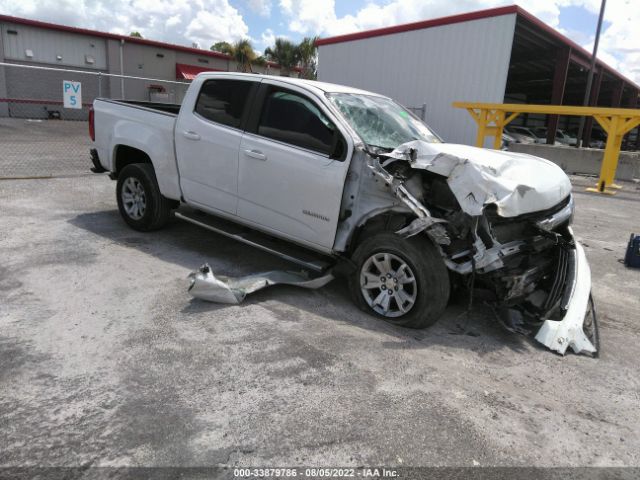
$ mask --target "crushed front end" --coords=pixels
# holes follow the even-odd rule
[[[498,317],[505,327],[513,331],[525,334],[535,333],[536,340],[562,355],[570,347],[576,353],[584,352],[595,354],[597,350],[597,333],[591,296],[591,273],[582,247],[575,239],[570,226],[573,215],[573,198],[569,196],[552,209],[511,218],[500,217],[491,206],[486,208],[481,228],[478,232],[478,236],[489,255],[495,255],[496,260],[489,259],[488,265],[477,270],[477,285],[487,288],[494,296],[494,304]]]
[[[511,331],[529,335],[552,350],[564,355],[567,349],[596,355],[599,347],[597,326],[591,292],[591,274],[582,246],[575,240],[571,227],[574,208],[570,182],[562,170],[545,160],[534,157],[462,146],[426,144],[422,142],[411,142],[382,155],[382,162],[371,157],[370,168],[390,186],[395,195],[406,203],[418,218],[396,233],[406,237],[425,232],[439,248],[446,265],[474,295],[480,294],[493,307],[499,321]]]

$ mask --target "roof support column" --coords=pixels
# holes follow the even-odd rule
[[[620,79],[615,85],[612,91],[611,102],[611,106],[616,108],[620,107],[624,89],[624,81]],[[620,142],[624,139],[624,135],[623,135]]]
[[[637,127],[636,133],[635,150],[640,150],[640,126]],[[639,90],[635,92],[634,97],[634,101],[635,107],[633,108],[637,108],[639,100],[638,101],[638,96],[640,96],[640,90]]]
[[[636,109],[638,106],[638,97],[640,94],[640,90],[633,90],[629,102],[629,108]],[[640,126],[638,126],[636,130],[635,150],[640,150]]]
[[[552,88],[551,103],[553,105],[561,105],[563,102],[564,93],[571,52],[571,48],[562,48],[557,51],[556,56],[554,75]],[[559,118],[558,115],[548,115],[547,132],[547,136],[546,143],[551,145],[555,143],[556,133]]]
[[[594,84],[593,84],[589,101],[589,106],[597,106],[600,89],[602,81],[603,73],[603,69],[598,67],[596,74],[596,78]],[[586,147],[588,147],[590,142],[593,124],[593,117],[587,117],[583,134],[583,140],[582,144]]]
[[[621,81],[617,82],[612,92],[611,105],[611,107],[617,108],[620,107],[624,86],[624,81],[620,80]]]

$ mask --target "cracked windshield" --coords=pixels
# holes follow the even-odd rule
[[[400,105],[389,99],[370,95],[352,94],[340,94],[327,95],[331,101],[336,105],[347,120],[366,144],[374,149],[391,150],[404,143],[416,140],[421,140],[431,143],[440,143],[441,139],[434,133],[419,119]]]

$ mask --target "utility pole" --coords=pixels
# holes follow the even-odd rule
[[[590,68],[588,74],[586,90],[583,102],[583,106],[588,106],[591,93],[597,53],[602,23],[606,4],[606,0],[602,0],[597,26],[593,51],[590,64]],[[580,117],[577,142],[575,147],[579,148],[582,146],[585,117]]]

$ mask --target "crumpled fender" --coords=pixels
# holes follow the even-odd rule
[[[272,285],[281,284],[292,285],[312,289],[321,288],[335,278],[331,272],[319,277],[310,278],[305,272],[271,271],[239,277],[215,276],[209,265],[205,263],[197,270],[189,274],[190,285],[188,291],[193,297],[212,302],[232,304],[239,304],[249,294]]]
[[[535,156],[512,152],[478,148],[464,145],[441,143],[431,143],[418,140],[402,144],[389,153],[381,154],[389,159],[382,165],[384,166],[396,160],[405,160],[415,169],[423,169],[446,177],[450,188],[464,212],[472,216],[480,216],[486,204],[494,204],[497,208],[498,214],[504,217],[511,217],[543,210],[553,207],[570,194],[571,186],[570,180],[560,167],[549,161]]]

